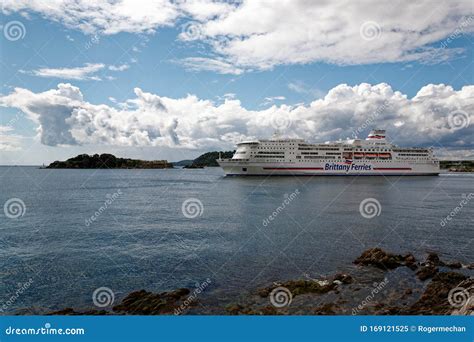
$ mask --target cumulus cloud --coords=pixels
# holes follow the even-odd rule
[[[13,92],[0,98],[0,105],[20,109],[32,120],[38,124],[38,133],[43,144],[54,146],[58,145],[97,144],[119,146],[163,146],[179,148],[232,148],[236,142],[246,139],[268,137],[277,128],[286,136],[304,138],[312,142],[349,138],[355,136],[363,137],[373,127],[385,128],[394,141],[401,145],[419,145],[450,149],[471,150],[474,146],[474,128],[472,114],[474,110],[474,86],[466,86],[458,91],[445,84],[423,86],[412,99],[384,83],[373,85],[363,83],[353,86],[342,84],[333,88],[322,98],[305,105],[290,106],[283,104],[279,106],[274,105],[261,110],[250,110],[243,107],[239,100],[228,98],[219,104],[190,95],[175,99],[157,95],[135,88],[135,97],[118,106],[91,104],[84,99],[80,89],[70,84],[59,84],[58,88],[39,93],[16,87]],[[274,127],[278,122],[290,123],[283,127]]]
[[[358,1],[343,0],[327,1],[294,0],[290,1],[253,1],[247,0],[231,2],[204,0],[184,1],[157,0],[153,1],[141,1],[138,6],[134,0],[104,1],[74,1],[60,0],[52,2],[37,0],[3,0],[3,12],[7,14],[14,11],[38,13],[44,17],[89,34],[98,32],[109,35],[121,32],[144,33],[154,33],[159,27],[181,25],[182,32],[177,37],[186,42],[202,41],[211,47],[213,57],[190,57],[182,63],[194,70],[209,70],[223,73],[238,74],[244,70],[269,69],[282,64],[302,64],[321,61],[339,65],[419,61],[426,63],[440,63],[463,53],[464,49],[455,47],[453,41],[463,34],[471,34],[474,30],[474,9],[470,0],[398,2],[391,2],[374,0]],[[196,24],[190,25],[182,24],[183,19]]]
[[[101,80],[99,76],[93,75],[105,67],[105,65],[101,63],[86,63],[83,67],[65,68],[42,68],[35,70],[31,71],[31,74],[35,76],[53,78],[57,78],[75,80]]]

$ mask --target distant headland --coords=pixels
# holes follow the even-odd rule
[[[151,161],[125,158],[119,158],[111,154],[96,154],[92,155],[82,154],[75,157],[68,159],[65,161],[56,161],[45,167],[51,169],[118,169],[158,169],[173,168],[173,165],[166,160],[155,160]]]
[[[451,172],[474,172],[474,161],[470,160],[463,160],[453,161],[443,160],[441,161],[440,162],[440,168],[443,169],[447,170]]]
[[[226,151],[222,152],[216,151],[212,151],[214,152],[208,152],[203,154],[197,158],[187,165],[184,166],[184,168],[198,168],[211,167],[215,167],[219,166],[216,160],[219,158],[220,153],[222,158],[230,158],[234,155],[235,151]]]

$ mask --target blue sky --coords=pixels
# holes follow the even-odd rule
[[[411,10],[406,2],[391,3],[396,13],[387,13],[382,6],[368,4],[356,6],[341,14],[342,3],[319,5],[296,1],[277,6],[245,2],[219,3],[204,1],[183,2],[182,7],[160,0],[155,8],[136,10],[137,4],[124,2],[121,7],[111,9],[112,4],[97,2],[96,9],[82,3],[60,2],[56,7],[39,2],[5,1],[2,14],[0,116],[0,164],[41,164],[83,153],[110,152],[122,156],[152,159],[161,158],[172,160],[191,158],[211,149],[230,149],[240,139],[267,136],[276,128],[289,136],[296,136],[315,141],[350,137],[357,127],[380,126],[388,129],[396,143],[438,146],[440,154],[472,158],[473,138],[472,122],[474,63],[473,38],[474,17],[472,4],[466,1],[440,5],[432,1]],[[313,20],[312,11],[326,19]],[[460,120],[462,126],[453,127],[453,121]],[[284,122],[283,127],[275,127],[275,122]],[[382,106],[381,114],[373,115]]]

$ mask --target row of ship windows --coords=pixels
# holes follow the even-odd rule
[[[284,158],[284,156],[282,155],[273,156],[269,155],[256,155],[253,157],[258,158]]]
[[[426,153],[398,153],[398,156],[414,156],[418,157],[423,156],[428,156],[428,153],[424,152]],[[277,155],[283,156],[286,153],[283,151],[277,151],[273,152],[265,151],[259,151],[258,154]],[[301,155],[309,155],[318,154],[318,152],[301,152]],[[336,155],[336,156],[340,155],[340,152],[326,152],[326,155]],[[247,152],[237,152],[235,154],[244,154]],[[362,151],[367,151],[371,152],[376,150],[371,149],[369,150],[364,150]],[[379,150],[382,151],[389,151],[387,150]],[[290,154],[295,154],[291,152],[290,152]],[[359,150],[356,150],[356,154],[357,152]]]
[[[310,145],[304,145],[298,144],[298,150],[309,150],[332,151],[340,151],[340,147],[318,147]],[[354,152],[373,151],[389,151],[391,149],[375,148],[364,148],[366,149],[360,148],[354,149],[348,148],[344,148],[344,150],[349,152],[354,151]],[[411,150],[399,149],[394,149],[390,151],[396,152],[405,152],[412,153],[417,152],[426,153],[426,150],[417,150],[409,149]],[[267,147],[259,146],[258,149],[270,150],[281,149],[280,147]],[[274,144],[277,146],[288,146],[288,144]],[[289,144],[292,146],[295,144]]]
[[[390,150],[389,149],[385,149],[374,148],[370,149],[354,149],[356,150],[348,149],[344,149],[345,152],[390,152]],[[297,150],[310,151],[314,150],[323,151],[341,151],[337,148],[333,149],[320,148],[314,147],[316,148],[300,148]]]
[[[281,151],[273,152],[263,151],[259,151],[258,154],[283,154],[286,152]]]
[[[332,155],[320,155],[322,156],[316,155],[304,155],[303,157],[306,159],[334,159],[337,157],[341,158],[341,154],[335,154],[334,156]],[[278,155],[256,155],[253,157],[258,158],[284,158],[285,156],[280,154]],[[419,159],[429,159],[427,155],[398,155],[400,158],[400,156],[407,157],[418,157],[420,156],[425,158],[416,158]],[[373,156],[375,157],[366,156],[367,159],[374,159],[378,157]],[[363,157],[355,157],[355,159],[363,159]],[[297,160],[301,158],[301,156],[296,156]]]
[[[324,155],[320,156],[310,155],[306,155],[305,154],[304,159],[345,159],[340,157],[342,156],[332,156]],[[284,158],[284,156],[258,155],[253,156],[256,158],[265,158],[269,159],[274,158]],[[391,157],[386,158],[370,157],[366,157],[365,159],[371,159],[369,160],[378,159],[384,160],[391,159]],[[426,157],[424,158],[417,158],[415,159],[422,160],[426,160],[431,158]],[[353,159],[363,159],[365,158],[360,157],[356,157]],[[301,159],[301,156],[296,156],[297,159]],[[402,159],[406,159],[408,158],[404,158]]]
[[[426,151],[400,151],[387,149],[375,148],[369,148],[367,149],[344,149],[345,152],[391,152],[389,151],[398,152],[411,152],[409,153],[418,152],[422,152],[426,153]],[[297,149],[299,150],[297,151],[341,151],[340,148],[332,148],[310,147],[302,147]],[[263,150],[277,150],[281,151],[281,148],[273,148],[261,147],[258,149]]]

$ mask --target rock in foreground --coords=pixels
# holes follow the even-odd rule
[[[114,311],[134,315],[149,315],[172,314],[178,307],[184,303],[191,290],[185,288],[181,288],[170,292],[165,292],[158,294],[142,290],[130,293],[127,297],[123,299],[122,303],[112,308]]]
[[[390,269],[394,269],[401,266],[406,266],[414,270],[417,267],[415,258],[410,254],[404,255],[406,256],[392,254],[386,252],[380,248],[373,248],[367,250],[362,253],[362,255],[355,260],[354,263],[360,265],[371,265],[385,270]]]

